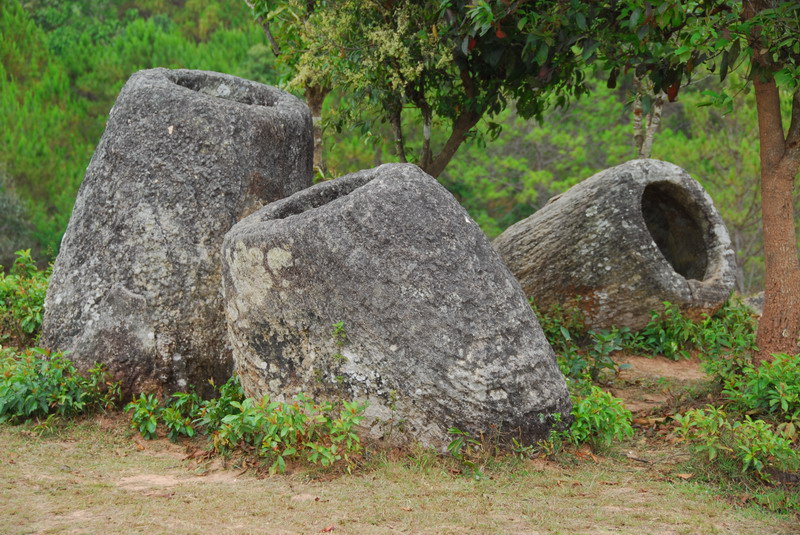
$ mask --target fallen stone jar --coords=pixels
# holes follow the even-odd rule
[[[691,319],[715,313],[729,297],[735,281],[734,255],[727,230],[709,195],[687,172],[671,163],[644,159],[634,160],[598,173],[553,199],[539,211],[510,227],[493,241],[493,245],[527,294],[544,313],[553,305],[577,305],[584,313],[587,327],[605,330],[613,326],[639,329],[647,324],[653,311],[662,311],[664,300],[676,305]]]

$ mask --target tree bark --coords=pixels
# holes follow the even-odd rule
[[[435,178],[441,174],[458,149],[465,139],[470,130],[476,125],[480,118],[480,115],[469,112],[464,112],[454,122],[450,136],[447,140],[442,150],[431,162],[429,166],[423,168],[423,170]]]
[[[644,138],[639,153],[639,158],[650,158],[655,133],[656,133],[660,124],[664,103],[664,97],[666,96],[664,92],[659,92],[652,100],[651,108],[649,112]]]
[[[757,75],[754,81],[758,116],[761,170],[762,211],[765,263],[765,294],[764,311],[758,326],[757,344],[760,350],[756,357],[757,361],[770,360],[775,353],[794,354],[798,352],[797,340],[800,335],[800,271],[794,217],[793,196],[794,182],[800,167],[799,128],[800,120],[800,99],[796,93],[793,100],[793,118],[787,139],[784,139],[780,109],[780,95],[774,79],[763,80]]]
[[[313,85],[305,87],[305,98],[311,112],[312,118],[314,146],[313,162],[315,175],[324,175],[326,170],[324,160],[322,138],[322,108],[325,98],[330,91],[330,88],[317,85]]]
[[[758,120],[761,174],[762,213],[765,265],[765,287],[764,310],[759,323],[757,337],[758,352],[756,362],[770,361],[775,353],[797,354],[800,334],[800,271],[794,217],[793,194],[794,182],[800,168],[800,93],[795,92],[792,104],[792,118],[788,133],[784,136],[780,105],[780,94],[773,76],[775,68],[768,55],[763,54],[760,40],[760,28],[755,27],[749,43],[753,50],[752,63]],[[770,2],[763,0],[745,2],[744,18],[749,19],[770,6]]]

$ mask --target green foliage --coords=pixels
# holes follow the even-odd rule
[[[197,423],[202,427],[209,430],[217,429],[221,425],[224,418],[229,415],[235,413],[237,409],[234,403],[241,403],[245,398],[245,396],[238,377],[233,376],[225,383],[217,388],[218,396],[202,402],[196,413]]]
[[[750,364],[744,367],[740,375],[731,376],[725,383],[723,393],[737,409],[754,414],[763,414],[779,420],[788,420],[800,417],[800,356],[780,354],[775,356],[773,361],[766,361],[757,366]]]
[[[468,475],[475,480],[481,480],[484,476],[482,466],[486,456],[485,454],[486,446],[482,441],[475,438],[469,433],[452,426],[447,432],[455,437],[447,446],[447,450],[450,455],[462,465]]]
[[[193,437],[198,429],[209,436],[210,446],[216,453],[227,456],[237,453],[253,454],[267,464],[271,473],[285,472],[287,462],[305,462],[326,467],[342,465],[349,471],[354,464],[356,455],[361,451],[360,439],[356,433],[356,427],[362,420],[366,405],[353,402],[316,402],[300,394],[291,402],[279,402],[262,399],[245,398],[238,379],[234,377],[218,388],[219,397],[203,401],[195,393],[174,393],[170,404],[162,408],[156,395],[142,394],[126,406],[126,411],[132,411],[132,426],[146,439],[156,438],[159,423],[164,423],[169,439],[175,441],[181,436]]]
[[[631,348],[648,352],[654,355],[663,355],[676,361],[679,357],[689,358],[689,353],[687,349],[694,340],[696,329],[695,324],[690,320],[684,318],[679,308],[668,302],[664,302],[664,310],[660,312],[652,312],[650,321],[635,337],[631,344]]]
[[[11,341],[21,346],[28,346],[38,339],[43,316],[43,307],[50,275],[50,269],[42,271],[37,268],[31,256],[30,250],[16,252],[17,257],[8,274],[5,274],[0,265],[0,343]]]
[[[572,395],[573,406],[572,413],[573,421],[568,433],[569,440],[576,444],[587,442],[595,448],[608,449],[614,442],[633,436],[633,430],[631,425],[632,415],[630,411],[624,407],[622,400],[615,397],[596,386],[592,385],[586,395]]]
[[[680,426],[676,431],[691,444],[694,452],[707,457],[709,461],[715,461],[719,464],[731,463],[744,471],[753,470],[762,478],[768,480],[770,468],[785,471],[797,470],[800,465],[800,455],[791,442],[794,436],[789,434],[785,428],[781,431],[763,420],[752,420],[748,414],[743,420],[732,420],[723,409],[710,406],[705,409],[696,409],[675,417]]]
[[[101,364],[91,368],[86,376],[79,373],[72,362],[59,353],[53,353],[37,348],[28,349],[20,353],[13,350],[0,348],[0,422],[20,423],[32,418],[45,418],[52,413],[65,418],[96,410],[113,408],[120,399],[120,384],[111,381]]]
[[[709,361],[723,360],[755,350],[755,320],[749,308],[740,302],[729,301],[717,312],[711,316],[705,316],[699,321],[694,322],[684,317],[678,308],[668,302],[664,302],[664,311],[660,313],[653,312],[651,320],[642,331],[633,336],[629,344],[631,349],[675,359],[682,357],[688,358],[690,350],[697,350]],[[710,364],[712,369],[720,364]]]
[[[0,16],[0,127],[0,167],[5,167],[32,226],[26,246],[36,245],[37,256],[54,256],[69,218],[82,177],[105,125],[106,116],[125,80],[135,71],[151,67],[190,68],[220,71],[266,82],[277,80],[277,75],[271,71],[272,59],[254,49],[265,44],[265,38],[260,29],[250,24],[246,6],[239,1],[223,5],[217,0],[194,0],[178,3],[157,1],[137,4],[138,10],[129,10],[130,3],[114,0],[102,1],[31,0],[23,4],[18,0],[4,0]]]
[[[337,347],[342,347],[346,344],[348,340],[348,336],[344,326],[344,322],[336,322],[332,326],[331,336],[334,342]]]
[[[259,401],[250,398],[232,404],[238,411],[224,417],[219,428],[212,433],[213,448],[220,454],[229,454],[236,448],[250,448],[270,466],[270,473],[285,471],[287,460],[298,460],[329,467],[341,462],[349,471],[354,464],[353,456],[361,452],[361,443],[354,429],[362,419],[366,405],[344,401],[340,405],[329,402],[317,403],[301,394],[293,402],[285,403],[271,401],[266,397]]]
[[[618,374],[619,368],[611,355],[627,346],[631,337],[628,328],[595,331],[586,329],[584,315],[575,303],[570,303],[564,306],[554,305],[544,314],[532,305],[542,327],[546,337],[556,352],[560,369],[565,376],[580,383],[586,376],[592,381],[597,382],[604,378],[604,373],[614,375]]]
[[[614,442],[633,437],[632,413],[623,406],[623,401],[598,387],[585,382],[579,382],[571,395],[573,407],[571,413],[571,426],[564,430],[560,413],[553,416],[551,431],[547,439],[540,441],[534,445],[524,445],[515,439],[509,444],[499,444],[490,437],[476,438],[469,433],[453,427],[448,432],[455,437],[448,445],[447,450],[450,455],[459,462],[469,475],[479,480],[484,477],[483,468],[492,456],[504,451],[510,451],[519,456],[525,456],[538,452],[548,456],[558,453],[566,441],[576,445],[588,443],[596,450],[607,450]]]
[[[142,393],[125,407],[126,412],[132,411],[132,428],[138,431],[144,438],[149,440],[155,438],[157,434],[158,416],[160,411],[158,398],[153,394],[146,394]]]
[[[592,98],[578,100],[565,109],[545,111],[541,122],[527,120],[518,113],[506,110],[491,120],[479,123],[479,135],[469,138],[458,154],[440,177],[442,182],[468,211],[490,238],[497,236],[507,227],[537,211],[552,197],[605,168],[622,163],[634,156],[623,92],[606,89],[597,78],[588,77],[587,85],[592,91]],[[499,131],[491,131],[491,125],[499,125]]]

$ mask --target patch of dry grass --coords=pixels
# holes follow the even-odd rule
[[[300,471],[288,475],[265,478],[231,469],[195,470],[185,458],[185,448],[162,440],[145,442],[127,431],[125,417],[99,417],[73,426],[51,437],[37,438],[22,428],[0,426],[0,531],[10,534],[47,533],[107,534],[111,533],[184,534],[207,533],[253,534],[318,533],[333,526],[333,533],[383,534],[388,533],[566,533],[647,533],[670,534],[722,533],[775,534],[796,532],[796,520],[752,507],[736,508],[700,484],[672,481],[650,465],[620,458],[574,460],[570,465],[533,461],[504,461],[485,470],[486,478],[478,481],[452,473],[452,464],[422,450],[373,461],[371,468],[352,476],[319,478],[316,472]]]

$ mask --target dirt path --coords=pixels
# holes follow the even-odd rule
[[[685,396],[703,388],[707,378],[697,358],[673,361],[662,356],[652,357],[622,354],[614,357],[617,364],[625,365],[609,390],[615,396],[623,399],[627,408],[636,416],[645,416],[662,411],[678,404]]]
[[[398,456],[396,460],[375,460],[372,468],[356,475],[332,478],[307,471],[262,479],[248,472],[203,465],[184,459],[187,449],[164,440],[145,442],[129,434],[123,419],[101,418],[84,422],[49,438],[36,438],[20,428],[0,427],[0,532],[11,534],[47,533],[114,534],[180,534],[221,533],[230,534],[337,533],[347,534],[420,533],[566,533],[693,534],[697,533],[764,534],[792,533],[795,520],[751,507],[740,508],[726,502],[702,484],[681,479],[674,474],[674,452],[653,451],[646,441],[633,441],[620,451],[634,458],[597,458],[587,453],[571,456],[560,464],[539,461],[505,461],[484,470],[487,478],[477,480],[451,473],[452,464],[424,451]]]

